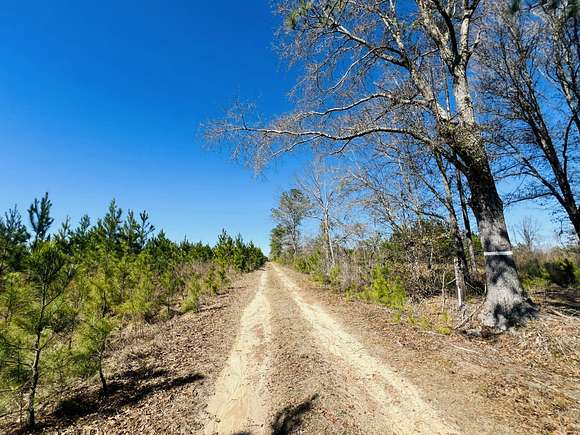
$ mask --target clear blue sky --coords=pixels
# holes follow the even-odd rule
[[[5,2],[0,10],[0,152],[0,211],[17,204],[23,212],[33,199],[48,191],[53,201],[57,223],[68,214],[75,222],[86,212],[92,217],[102,216],[110,200],[115,197],[123,209],[148,210],[154,223],[174,239],[201,240],[212,243],[222,226],[266,248],[271,224],[270,213],[279,192],[292,184],[294,173],[300,169],[300,159],[288,159],[258,179],[249,170],[229,161],[227,155],[205,150],[198,130],[201,122],[220,116],[236,96],[256,100],[264,113],[278,113],[288,109],[286,95],[294,79],[272,50],[272,40],[279,18],[272,15],[269,2],[119,1],[81,2],[47,1]]]
[[[172,238],[212,241],[223,226],[266,247],[270,225],[270,210],[279,191],[291,183],[297,165],[287,162],[258,179],[249,171],[229,161],[227,155],[205,150],[198,132],[201,122],[217,117],[239,95],[256,99],[264,111],[274,113],[287,109],[285,95],[293,80],[272,49],[273,33],[278,24],[267,2],[118,1],[80,2],[58,1],[6,2],[0,10],[0,56],[3,60],[0,69],[0,209],[5,210],[16,203],[23,212],[33,198],[48,190],[58,222],[67,214],[76,222],[85,211],[93,217],[102,215],[113,196],[123,208],[148,209],[152,220]]]

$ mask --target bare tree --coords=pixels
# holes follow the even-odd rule
[[[530,216],[525,216],[521,221],[518,226],[517,231],[519,236],[521,240],[521,245],[523,245],[527,250],[532,251],[537,243],[539,238],[538,234],[539,232],[539,225],[537,221]]]
[[[466,280],[468,277],[468,267],[462,238],[453,198],[452,181],[449,175],[449,169],[439,154],[435,154],[435,160],[438,168],[445,194],[444,198],[440,198],[447,210],[449,215],[450,231],[453,243],[455,253],[454,262],[454,269],[457,294],[457,301],[459,308],[463,308],[464,297],[466,293]]]
[[[526,180],[508,199],[513,202],[535,199],[555,199],[567,215],[580,242],[580,211],[577,200],[578,161],[580,145],[580,29],[577,12],[571,8],[579,6],[576,1],[540,2],[524,5],[516,10],[510,9],[503,0],[491,1],[490,16],[486,21],[487,28],[477,60],[480,66],[479,86],[485,98],[485,111],[491,115],[494,126],[493,142],[498,145],[503,158],[500,175]]]
[[[326,254],[326,273],[328,274],[331,268],[335,266],[336,262],[335,251],[333,237],[333,231],[338,218],[337,214],[338,210],[339,202],[344,195],[341,182],[334,175],[321,159],[316,159],[305,175],[298,179],[298,185],[303,192],[307,195],[312,205],[313,205],[310,216],[320,221],[322,236],[324,243],[324,250]]]
[[[293,63],[303,64],[305,73],[295,90],[296,110],[264,124],[249,117],[244,107],[235,107],[226,120],[214,124],[209,133],[235,145],[234,155],[248,155],[257,169],[275,157],[304,145],[338,155],[350,147],[364,147],[382,138],[408,138],[438,153],[455,166],[465,175],[471,191],[471,204],[486,253],[487,298],[482,313],[482,322],[504,329],[535,312],[523,294],[513,258],[501,200],[496,187],[481,127],[476,118],[469,75],[469,61],[479,45],[478,18],[479,0],[417,0],[413,3],[390,0],[323,0],[307,2],[288,0],[279,2],[279,11],[286,19],[286,32],[281,32],[281,53]],[[441,101],[452,100],[447,107]]]
[[[410,221],[403,212],[404,220],[396,223],[396,215],[388,210],[402,210],[410,209],[416,217],[416,223],[420,226],[424,219],[436,219],[449,228],[449,234],[453,243],[455,281],[459,308],[463,305],[468,275],[468,268],[462,234],[454,205],[453,180],[450,175],[449,164],[439,155],[412,143],[379,147],[380,156],[386,159],[385,165],[396,161],[399,171],[390,171],[389,176],[383,174],[377,178],[387,183],[378,182],[376,175],[371,177],[367,169],[373,165],[365,165],[367,170],[358,172],[354,177],[360,187],[369,192],[366,200],[371,203],[376,202],[379,209],[387,213],[387,221],[392,226],[410,226]],[[375,164],[381,161],[375,156]]]

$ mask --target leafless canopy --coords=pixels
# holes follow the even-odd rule
[[[455,114],[448,95],[449,70],[465,69],[479,38],[471,36],[470,29],[479,21],[475,12],[480,0],[444,1],[422,0],[416,2],[337,0],[309,2],[284,1],[279,4],[279,13],[286,18],[285,27],[279,33],[279,51],[291,63],[302,67],[304,74],[292,93],[296,110],[265,122],[253,116],[254,106],[238,104],[230,110],[225,119],[212,123],[208,130],[208,136],[234,147],[234,156],[247,158],[258,171],[269,161],[300,146],[308,146],[331,153],[341,153],[349,147],[366,146],[377,142],[379,136],[406,137],[442,153],[448,159],[462,165],[438,133],[441,125],[453,125]]]

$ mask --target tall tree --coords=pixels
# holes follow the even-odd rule
[[[326,255],[326,271],[327,275],[336,263],[336,257],[333,236],[333,232],[338,222],[338,209],[345,192],[343,183],[339,180],[335,176],[322,160],[317,159],[312,166],[308,168],[307,173],[298,179],[298,184],[300,188],[307,196],[312,206],[310,216],[320,221],[324,251]]]
[[[279,224],[271,230],[270,239],[270,259],[278,259],[283,255],[284,251],[284,241],[286,237],[286,229],[281,225]]]
[[[304,145],[338,154],[357,146],[371,146],[382,137],[406,137],[437,152],[457,167],[465,175],[471,191],[471,203],[486,254],[487,297],[481,316],[483,323],[503,329],[533,314],[534,310],[523,293],[513,258],[502,203],[494,179],[480,124],[477,120],[473,100],[473,87],[470,81],[470,60],[479,47],[478,16],[479,0],[418,0],[414,2],[335,0],[302,1],[286,0],[278,3],[278,10],[285,18],[285,31],[280,42],[281,53],[293,63],[304,65],[305,73],[296,90],[296,110],[265,125],[253,120],[244,106],[231,110],[229,119],[215,123],[208,133],[235,145],[235,154],[251,155],[255,167],[260,168],[271,159]]]

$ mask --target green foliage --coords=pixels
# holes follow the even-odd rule
[[[300,227],[303,220],[311,213],[313,206],[310,200],[301,190],[293,188],[282,193],[279,200],[279,207],[272,209],[272,217],[283,231],[279,234],[283,235],[282,241],[287,249],[287,254],[291,256],[297,256],[299,249]]]
[[[312,2],[310,1],[301,0],[295,8],[285,17],[284,21],[284,25],[286,29],[291,30],[296,30],[300,21],[308,12],[312,7]]]
[[[52,204],[48,197],[48,192],[40,199],[42,200],[35,199],[29,208],[28,211],[30,222],[34,235],[34,239],[33,244],[35,245],[39,242],[45,241],[48,236],[48,231],[54,220],[50,215],[50,211]]]
[[[4,218],[0,217],[0,274],[4,271],[20,271],[24,262],[25,258],[28,253],[26,244],[30,236],[22,220],[21,215],[15,207],[4,214]]]
[[[307,273],[312,274],[318,277],[323,273],[324,262],[322,254],[317,250],[307,255],[298,257],[294,259],[294,267],[299,271],[303,273]]]
[[[389,307],[399,309],[403,307],[406,301],[406,294],[404,289],[397,278],[390,279],[387,269],[378,265],[372,270],[372,280],[370,288],[365,292],[363,297],[371,301],[380,303]]]
[[[576,276],[578,273],[578,267],[573,264],[568,258],[563,258],[565,259],[551,262],[547,262],[544,266],[547,272],[550,281],[555,284],[562,287],[568,287],[574,285],[576,282]]]
[[[4,317],[0,326],[0,378],[10,391],[22,390],[25,386],[28,390],[28,402],[34,406],[39,377],[47,364],[45,356],[53,351],[58,342],[58,338],[70,332],[75,324],[74,310],[69,306],[66,297],[66,290],[72,278],[72,270],[69,266],[68,259],[56,242],[44,241],[39,236],[25,264],[25,274],[10,274],[5,281],[7,289],[0,302]],[[34,413],[28,415],[29,424],[34,424]]]
[[[73,365],[72,368],[74,374],[81,377],[87,378],[99,373],[101,378],[102,387],[106,392],[107,386],[103,371],[103,362],[109,339],[117,324],[116,320],[110,317],[91,316],[90,315],[81,323],[79,328],[75,332],[75,346],[72,358]]]
[[[200,242],[193,244],[186,240],[185,240],[180,243],[179,248],[186,260],[190,260],[197,261],[205,263],[213,260],[214,256],[212,248],[208,245]]]
[[[451,332],[452,331],[450,327],[445,325],[438,325],[436,326],[435,327],[435,332],[445,335],[449,335]]]
[[[515,252],[515,258],[524,287],[529,290],[541,290],[553,285],[564,287],[571,287],[579,282],[580,274],[580,268],[577,263],[577,259],[572,252],[564,250],[553,251],[548,259],[545,253],[526,249],[518,248]]]
[[[329,275],[329,281],[332,286],[336,288],[340,286],[341,284],[341,273],[340,266],[338,265],[334,265],[331,269]]]
[[[263,265],[267,259],[260,250],[251,242],[246,244],[243,240],[240,234],[234,239],[223,229],[218,237],[218,241],[213,249],[213,257],[215,261],[224,271],[230,267],[239,272],[249,272],[257,269]]]
[[[54,235],[49,232],[53,220],[50,214],[52,204],[46,194],[41,200],[36,199],[28,210],[33,237],[31,244],[29,233],[16,209],[9,210],[0,220],[0,404],[12,411],[26,399],[34,406],[37,388],[45,397],[50,390],[57,391],[76,377],[88,378],[98,374],[104,393],[108,390],[104,366],[116,330],[130,323],[153,322],[183,311],[198,310],[202,293],[215,294],[228,286],[230,270],[245,272],[260,268],[266,260],[260,249],[238,236],[233,240],[224,230],[214,248],[202,243],[173,242],[161,231],[155,235],[147,213],[123,212],[113,200],[104,216],[93,225],[88,216],[84,216],[75,228],[67,218]],[[34,412],[27,417],[30,423],[34,423]]]
[[[128,264],[127,274],[124,278],[126,279],[127,290],[123,301],[118,308],[118,312],[124,315],[130,320],[139,322],[146,321],[152,321],[161,301],[155,295],[154,275],[152,270],[147,267],[147,256],[139,256],[136,260]]]
[[[234,258],[234,241],[231,236],[228,235],[226,231],[222,229],[222,232],[219,234],[217,242],[213,250],[216,261],[220,266],[226,267],[229,265],[233,265]]]
[[[193,276],[186,285],[187,295],[183,301],[181,306],[183,312],[196,311],[199,309],[199,304],[202,293],[202,286],[200,282],[199,277]]]
[[[280,258],[282,256],[284,248],[284,240],[287,235],[286,230],[282,225],[278,225],[272,229],[270,235],[270,257],[275,260]]]
[[[218,267],[211,266],[206,275],[203,281],[204,286],[207,292],[212,295],[215,295],[228,284],[228,279],[227,274],[225,269],[222,265],[218,265]]]

